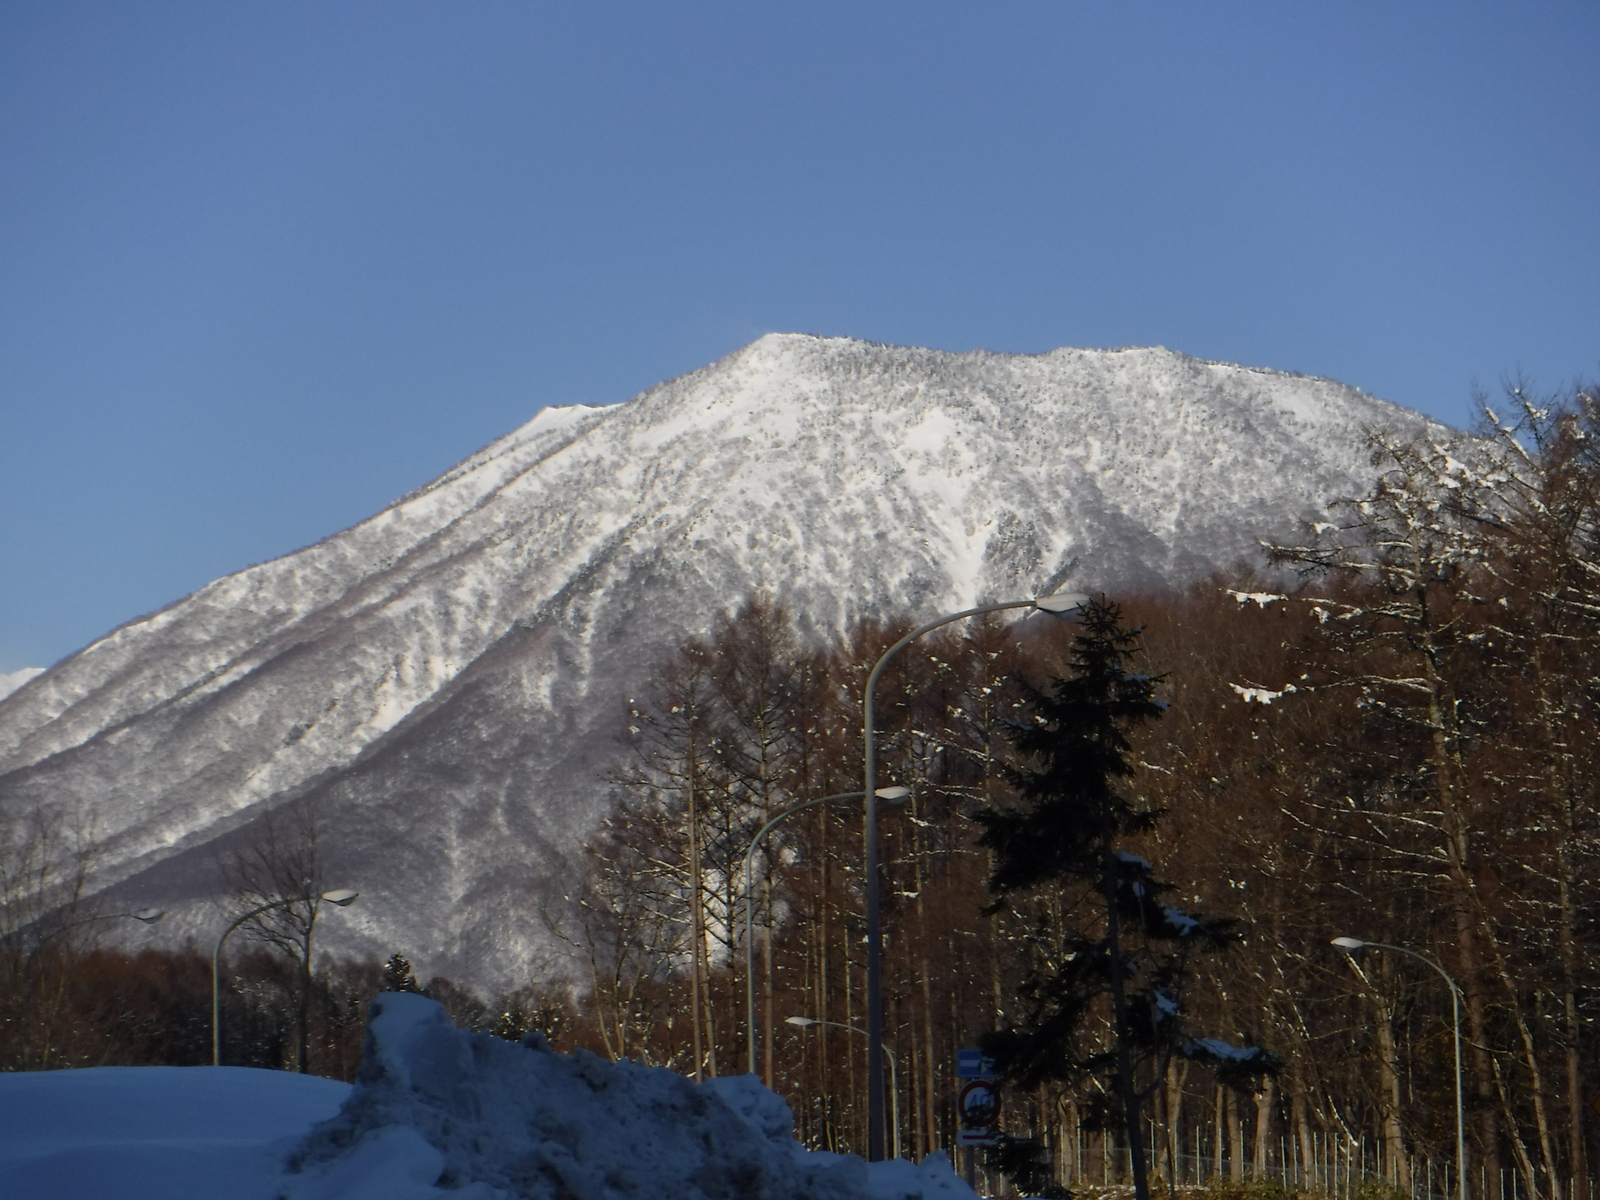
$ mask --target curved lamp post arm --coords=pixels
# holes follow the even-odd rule
[[[158,922],[166,915],[164,910],[153,907],[146,907],[136,911],[98,914],[86,917],[79,921],[65,927],[64,932],[98,921],[128,918],[136,920],[144,924],[153,924]]]
[[[1459,986],[1437,961],[1430,956],[1415,950],[1390,944],[1367,941],[1362,943],[1362,946],[1393,951],[1407,955],[1425,963],[1444,980],[1455,997],[1460,991]]]
[[[27,962],[33,962],[47,945],[58,937],[63,937],[87,926],[102,921],[120,919],[133,919],[147,925],[157,923],[166,915],[165,911],[150,906],[130,912],[108,913],[96,913],[67,923],[38,938],[27,955]]]
[[[327,900],[339,907],[346,907],[355,900],[358,894],[347,889],[337,889],[314,896],[304,896],[284,898],[258,906],[235,920],[228,926],[219,939],[214,952],[212,966],[212,1022],[213,1066],[220,1066],[220,958],[227,939],[238,927],[256,916],[273,909],[286,907],[296,903],[310,902],[315,909],[320,900]]]
[[[834,801],[860,799],[861,792],[846,792],[815,798],[783,810],[764,824],[753,838],[744,858],[743,875],[746,899],[745,941],[746,945],[747,1018],[749,1074],[757,1074],[758,1039],[756,1030],[753,940],[753,908],[755,903],[752,872],[754,855],[767,834],[778,824],[789,817],[809,808]],[[877,798],[897,802],[910,794],[908,789],[901,787],[879,789]]]
[[[872,721],[875,688],[879,678],[889,661],[912,641],[943,626],[970,617],[1013,609],[1038,607],[1037,601],[1029,599],[976,607],[944,616],[915,629],[898,640],[883,653],[870,672],[864,692],[865,791],[869,805],[873,789],[874,759],[873,753],[875,734]]]
[[[1456,1101],[1458,1200],[1468,1200],[1467,1186],[1461,1024],[1461,988],[1435,959],[1424,953],[1402,946],[1344,937],[1334,938],[1332,944],[1349,953],[1366,947],[1397,952],[1423,962],[1441,977],[1449,987],[1452,1003],[1452,1027],[1454,1038],[1454,1065]]]
[[[893,1125],[893,1157],[899,1158],[901,1153],[898,1111],[898,1092],[897,1059],[890,1047],[885,1044],[880,1047],[889,1064]],[[866,1031],[844,1023],[804,1017],[790,1016],[785,1022],[802,1028],[817,1025],[842,1029],[866,1037]]]
[[[865,828],[864,833],[864,881],[866,897],[868,1022],[867,1035],[871,1044],[868,1057],[868,1161],[880,1161],[884,1158],[883,1049],[883,1021],[880,912],[875,782],[874,690],[885,667],[898,652],[914,640],[941,627],[966,618],[1013,609],[1029,608],[1067,618],[1089,601],[1089,597],[1074,593],[984,605],[949,614],[916,628],[888,648],[874,666],[865,685],[863,703]]]
[[[238,918],[229,925],[219,939],[213,955],[212,968],[212,1020],[213,1066],[220,1066],[220,958],[227,939],[238,927],[259,914],[294,903],[303,898],[282,899],[258,906]]]
[[[746,895],[745,939],[746,943],[747,1019],[748,1062],[749,1074],[757,1074],[758,1041],[756,1015],[753,937],[753,909],[755,903],[752,872],[754,856],[765,837],[774,827],[787,818],[807,809],[829,802],[861,798],[861,792],[847,792],[815,798],[783,810],[764,824],[754,836],[745,855],[742,871]]]
[[[1426,964],[1444,980],[1449,988],[1452,1002],[1452,1022],[1454,1037],[1454,1067],[1457,1104],[1457,1155],[1458,1193],[1461,1200],[1467,1200],[1465,1135],[1461,1025],[1461,989],[1454,979],[1430,956],[1415,950],[1390,944],[1369,942],[1369,946],[1405,954]]]

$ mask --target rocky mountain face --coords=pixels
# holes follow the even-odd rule
[[[712,365],[611,407],[550,409],[381,513],[312,547],[219,580],[159,613],[128,623],[0,700],[0,807],[8,818],[37,808],[92,820],[100,847],[91,886],[118,909],[158,903],[173,913],[154,936],[208,941],[217,931],[218,854],[248,838],[266,813],[299,797],[313,800],[339,881],[363,891],[361,902],[326,921],[324,944],[345,952],[410,954],[423,968],[489,984],[548,937],[529,899],[602,812],[604,767],[616,758],[623,699],[667,648],[759,588],[786,602],[819,638],[866,614],[926,614],[1061,589],[1119,592],[1177,586],[1239,561],[1259,562],[1258,541],[1319,513],[1329,498],[1365,488],[1364,427],[1438,430],[1418,415],[1330,381],[1195,360],[1163,349],[1061,350],[1038,356],[957,354],[775,333]]]

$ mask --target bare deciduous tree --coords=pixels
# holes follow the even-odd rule
[[[273,949],[295,964],[297,975],[297,1071],[310,1073],[311,1004],[315,931],[328,883],[324,874],[320,824],[315,809],[309,802],[297,802],[263,817],[253,839],[222,862],[222,872],[229,896],[225,911],[230,921],[245,917],[240,933]]]
[[[2,1053],[8,1065],[23,1069],[41,1069],[55,1065],[67,963],[81,948],[83,934],[101,915],[86,895],[88,879],[98,852],[92,820],[48,812],[36,807],[16,816],[0,828],[0,1010],[0,1025],[7,1033]]]

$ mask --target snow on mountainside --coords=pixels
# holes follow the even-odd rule
[[[2,699],[34,678],[44,673],[44,668],[24,668],[10,673],[0,673],[0,699]]]
[[[1183,583],[1256,553],[1257,538],[1283,529],[1364,480],[1363,427],[1429,428],[1420,416],[1333,382],[1197,360],[1161,349],[1061,350],[1040,356],[948,353],[775,333],[705,368],[612,407],[551,409],[376,516],[312,547],[216,581],[164,611],[126,624],[0,702],[0,807],[93,812],[103,849],[95,882],[121,904],[158,903],[174,912],[162,937],[214,928],[215,855],[275,804],[313,797],[339,870],[365,897],[327,925],[335,948],[385,954],[402,948],[428,967],[473,980],[496,976],[543,937],[538,918],[521,903],[596,818],[623,697],[665,648],[759,586],[787,601],[820,636],[865,613],[924,613],[1057,589],[1146,589]]]

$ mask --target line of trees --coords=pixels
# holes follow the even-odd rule
[[[0,828],[0,1070],[33,1070],[112,1065],[203,1065],[212,1062],[212,947],[130,952],[104,946],[120,920],[159,920],[157,910],[128,913],[105,908],[85,887],[99,851],[92,822],[35,810]],[[459,1026],[517,1039],[535,1028],[559,1039],[571,1017],[570,987],[531,982],[489,1002],[442,976],[419,987],[403,954],[384,962],[316,957],[317,898],[327,886],[321,867],[320,831],[314,810],[292,805],[263,823],[259,836],[219,862],[219,929],[259,908],[232,933],[220,974],[221,1058],[226,1065],[295,1070],[351,1081],[358,1067],[368,1006],[381,990],[418,990],[441,1002]]]
[[[1182,597],[1127,599],[1169,714],[1137,739],[1134,795],[1166,819],[1141,835],[1184,905],[1242,918],[1240,945],[1202,963],[1188,1001],[1200,1024],[1283,1055],[1283,1075],[1236,1089],[1198,1062],[1172,1060],[1152,1122],[1181,1146],[1200,1134],[1238,1167],[1277,1161],[1286,1144],[1309,1160],[1317,1138],[1376,1139],[1387,1176],[1408,1187],[1417,1159],[1453,1159],[1454,1105],[1448,992],[1422,966],[1376,953],[1347,957],[1328,946],[1336,934],[1415,947],[1439,960],[1464,988],[1472,1161],[1490,1180],[1513,1170],[1525,1195],[1587,1200],[1593,1134],[1596,912],[1597,702],[1600,697],[1600,425],[1592,393],[1537,404],[1513,388],[1507,420],[1485,407],[1483,436],[1445,446],[1372,435],[1375,488],[1337,502],[1300,542],[1271,548],[1272,571],[1214,580]],[[906,625],[865,623],[832,648],[806,644],[781,606],[759,596],[669,657],[626,714],[633,765],[614,779],[617,811],[591,846],[575,923],[556,923],[586,962],[595,1035],[606,1050],[705,1074],[744,1070],[742,906],[754,904],[762,1073],[794,1101],[805,1137],[845,1150],[863,1145],[864,1040],[839,1027],[863,1024],[860,811],[851,804],[821,806],[782,824],[757,852],[754,895],[746,897],[739,868],[756,828],[789,805],[858,786],[860,693],[867,669]],[[1037,939],[1015,911],[984,913],[990,864],[970,817],[1014,805],[1015,734],[1027,690],[1069,675],[1070,630],[1035,621],[1008,628],[980,622],[900,656],[881,688],[883,779],[911,787],[910,804],[883,817],[889,1020],[903,1136],[917,1152],[951,1144],[954,1050],[1019,1019]],[[1124,1141],[1100,1095],[1069,1090],[1021,1096],[1009,1119],[1071,1154],[1086,1115],[1113,1145]],[[788,1015],[832,1023],[785,1027]]]
[[[35,958],[27,977],[0,971],[0,1071],[148,1065],[201,1066],[211,1064],[211,957],[194,949],[127,952],[74,938]],[[307,1072],[352,1082],[359,1066],[368,1007],[380,991],[416,990],[442,1003],[456,1025],[517,1040],[536,1028],[564,1047],[587,1042],[570,1036],[576,1012],[568,988],[530,984],[490,1000],[439,976],[419,986],[400,954],[385,962],[321,957],[305,991],[299,964],[275,949],[247,944],[226,963],[222,996],[222,1059],[225,1065]]]
[[[1537,404],[1513,388],[1506,420],[1485,407],[1483,437],[1445,446],[1372,436],[1375,488],[1344,500],[1261,568],[1216,578],[1180,596],[1120,598],[1140,637],[1126,665],[1167,709],[1128,738],[1122,795],[1150,820],[1120,830],[1129,855],[1160,864],[1166,905],[1240,919],[1227,954],[1192,956],[1181,1001],[1187,1020],[1230,1045],[1271,1047],[1281,1073],[1230,1072],[1215,1054],[1165,1054],[1142,1069],[1139,1105],[1118,1104],[1094,1072],[1036,1077],[1008,1100],[1007,1130],[1050,1147],[1058,1170],[1082,1169],[1072,1156],[1121,1157],[1133,1136],[1168,1155],[1199,1144],[1240,1173],[1335,1140],[1376,1140],[1386,1175],[1409,1188],[1417,1163],[1454,1157],[1451,999],[1435,975],[1399,956],[1339,954],[1333,936],[1394,943],[1431,955],[1462,985],[1473,1164],[1491,1179],[1510,1170],[1526,1196],[1587,1200],[1597,1131],[1594,1021],[1600,1008],[1600,842],[1600,410],[1592,393]],[[463,1023],[517,1034],[535,1024],[574,1044],[706,1076],[745,1070],[744,912],[753,913],[760,1073],[793,1104],[805,1140],[839,1151],[865,1146],[864,930],[859,804],[821,804],[780,823],[755,852],[752,890],[740,872],[756,829],[792,805],[860,787],[860,692],[873,662],[920,617],[856,625],[835,645],[816,645],[777,602],[758,595],[667,655],[622,714],[627,763],[610,778],[615,810],[588,844],[571,888],[541,915],[573,952],[583,997],[575,1004],[547,981],[489,1005],[438,979],[428,986]],[[1025,808],[1030,702],[1074,676],[1074,626],[1040,616],[1008,626],[984,619],[928,637],[895,659],[878,690],[881,780],[911,789],[906,805],[881,807],[887,1020],[900,1142],[915,1155],[952,1142],[955,1050],[1038,1016],[1036,982],[1104,895],[1154,877],[1036,889],[1028,904],[993,904],[994,856],[979,834]],[[10,1067],[204,1060],[206,963],[199,955],[94,951],[82,887],[93,831],[77,857],[39,849],[69,832],[37,823],[0,848],[0,1055]],[[350,1074],[366,997],[408,977],[393,964],[313,962],[308,946],[264,934],[256,955],[238,954],[228,978],[228,1061]],[[1073,1055],[1115,1055],[1114,1012],[1088,1003]],[[47,862],[78,861],[79,874],[35,878]],[[1147,998],[1163,990],[1153,975],[1130,985]]]

